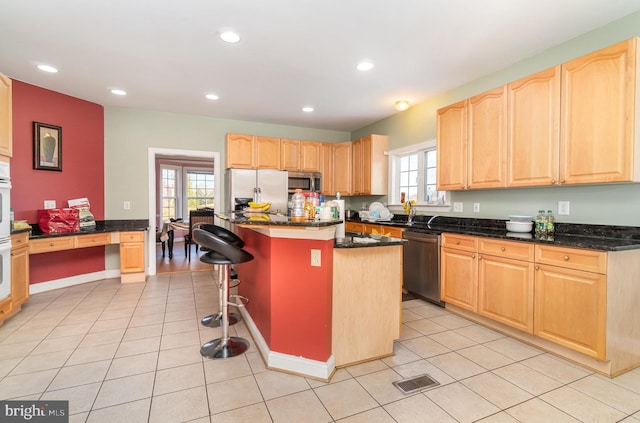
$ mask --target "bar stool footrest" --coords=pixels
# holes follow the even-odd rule
[[[201,324],[206,327],[210,327],[213,328],[217,327],[221,327],[222,323],[222,319],[223,317],[221,312],[209,315],[201,319]],[[229,325],[233,325],[241,321],[242,319],[240,315],[236,313],[229,313]]]
[[[235,294],[233,294],[228,297],[235,299],[239,299],[240,300],[239,304],[238,302],[233,302],[229,301],[227,305],[232,306],[239,307],[244,306],[249,303],[250,300],[248,298],[241,295]]]

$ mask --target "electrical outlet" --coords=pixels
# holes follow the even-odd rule
[[[316,267],[320,267],[321,265],[321,250],[313,249],[311,251],[311,266]]]
[[[56,208],[56,201],[54,200],[44,200],[44,209],[51,209]]]
[[[459,212],[459,213],[463,212],[463,203],[461,202],[454,202],[453,205],[453,211],[455,212]]]
[[[131,209],[131,205],[130,201],[124,201],[123,206],[123,207],[125,210],[129,210]]]
[[[480,203],[474,203],[473,206],[473,212],[475,213],[479,213],[480,211]]]
[[[561,215],[569,215],[570,213],[570,202],[568,201],[559,201],[558,204],[558,214]]]

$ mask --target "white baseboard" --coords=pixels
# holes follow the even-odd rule
[[[120,270],[105,270],[103,271],[95,272],[49,281],[29,285],[29,294],[31,295],[52,290],[69,287],[110,278],[120,278]]]
[[[268,368],[274,370],[279,370],[324,381],[329,381],[335,369],[335,359],[332,354],[326,362],[313,360],[272,351],[270,349],[245,307],[241,306],[237,308],[239,309],[247,327],[251,334]]]

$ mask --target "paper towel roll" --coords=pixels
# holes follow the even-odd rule
[[[335,238],[340,239],[344,239],[345,237],[345,223],[344,225],[345,217],[345,200],[338,199],[333,201],[338,205],[339,215],[339,219],[343,221],[343,223],[336,225],[336,229]]]

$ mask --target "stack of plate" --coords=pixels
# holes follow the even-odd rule
[[[532,216],[520,215],[510,215],[509,218],[510,220],[506,222],[506,227],[509,232],[526,233],[532,231],[533,225]]]
[[[369,217],[379,221],[387,221],[392,219],[393,215],[382,203],[378,202],[372,202],[369,208]]]

